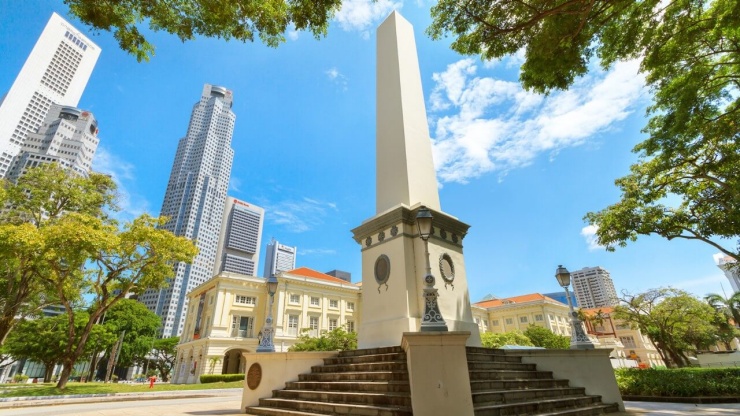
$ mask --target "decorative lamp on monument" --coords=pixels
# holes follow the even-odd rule
[[[435,279],[431,272],[428,245],[428,240],[432,233],[433,217],[431,211],[422,205],[417,212],[416,221],[420,237],[424,243],[426,267],[426,274],[424,277],[425,286],[423,290],[424,310],[422,318],[420,331],[424,332],[429,331],[449,331],[440,311],[437,300],[438,298],[438,290],[434,287]]]
[[[556,277],[561,287],[564,288],[567,301],[569,306],[571,318],[571,336],[570,349],[595,349],[594,345],[588,337],[585,331],[584,332],[582,321],[578,318],[578,314],[575,312],[568,288],[571,281],[571,274],[566,268],[561,265],[559,265],[556,271]]]
[[[272,313],[274,298],[274,294],[276,293],[278,286],[278,278],[273,274],[268,278],[266,283],[269,297],[270,298],[266,321],[264,326],[258,336],[259,344],[256,352],[275,352],[275,348],[273,342],[273,320]]]

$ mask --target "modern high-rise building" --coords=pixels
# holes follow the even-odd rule
[[[588,267],[572,272],[571,273],[573,288],[579,306],[583,308],[593,308],[611,306],[617,306],[619,303],[617,294],[612,280],[608,271],[598,266],[596,267]]]
[[[20,147],[20,153],[15,156],[11,167],[6,176],[14,182],[30,168],[53,162],[77,174],[85,177],[89,174],[94,156],[99,142],[97,121],[91,112],[56,104],[52,104],[43,123],[37,132],[29,134]]]
[[[258,268],[262,232],[264,220],[264,209],[255,205],[237,199],[229,196],[226,201],[214,271],[213,276],[223,272],[234,272],[254,277]]]
[[[179,236],[184,236],[194,241],[199,251],[192,264],[178,263],[174,265],[175,275],[167,288],[155,291],[147,291],[139,300],[162,318],[162,337],[180,335],[187,312],[187,293],[213,276],[220,233],[234,153],[231,143],[236,117],[232,110],[233,92],[223,87],[205,84],[200,100],[194,105],[186,136],[180,139],[160,214],[170,218],[164,228]]]
[[[273,238],[266,248],[265,262],[263,272],[263,277],[268,277],[279,272],[292,270],[296,268],[297,247],[292,247],[281,244]]]
[[[0,178],[5,177],[10,169],[14,158],[18,155],[28,135],[37,131],[47,116],[53,103],[76,108],[101,51],[99,47],[56,13],[53,13],[17,77],[7,93],[0,100]]]
[[[333,270],[331,271],[325,273],[325,274],[338,278],[351,283],[351,273],[349,272],[344,271],[340,270]]]
[[[724,273],[730,283],[734,293],[740,292],[740,267],[738,267],[736,260],[729,256],[723,254],[719,253],[713,256],[717,265]]]

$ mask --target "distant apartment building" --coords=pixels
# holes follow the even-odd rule
[[[47,118],[47,114],[54,104],[73,107],[77,106],[99,56],[101,49],[78,30],[57,14],[53,13],[22,68],[9,90],[0,100],[0,178],[6,177],[12,166],[14,158],[19,154],[29,134],[37,132]]]
[[[295,269],[297,252],[297,247],[292,247],[281,244],[273,238],[268,244],[266,248],[265,262],[263,272],[263,277],[268,277],[273,274],[277,274],[282,271],[286,271]]]
[[[264,209],[233,197],[228,197],[226,201],[213,276],[223,272],[232,272],[250,276],[254,276],[258,269],[261,243],[261,238],[264,220]]]
[[[618,305],[618,297],[612,280],[608,271],[598,266],[596,267],[588,267],[571,272],[572,283],[574,292],[580,308],[592,308]]]
[[[349,272],[338,270],[331,270],[333,271],[326,272],[326,274],[343,280],[347,282],[351,282],[351,273]]]
[[[716,254],[714,257],[716,263],[718,267],[722,270],[729,281],[734,293],[740,292],[740,268],[735,259],[732,258],[732,257],[721,254]]]
[[[10,180],[15,181],[30,168],[49,163],[57,163],[64,168],[78,175],[86,177],[90,172],[93,158],[96,152],[99,142],[97,121],[91,112],[56,104],[52,104],[43,123],[35,133],[30,133],[20,147],[20,152],[14,157],[11,167],[6,176]]]
[[[162,337],[181,335],[188,308],[188,292],[213,277],[218,245],[234,154],[231,144],[236,116],[232,110],[233,92],[223,87],[205,84],[200,100],[194,105],[186,135],[179,142],[160,213],[170,219],[164,228],[178,236],[184,236],[194,241],[199,251],[192,264],[178,263],[174,265],[175,274],[168,287],[158,290],[149,290],[140,297],[140,301],[162,318]]]

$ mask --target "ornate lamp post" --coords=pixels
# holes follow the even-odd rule
[[[570,284],[571,276],[570,272],[566,268],[561,265],[559,265],[556,271],[556,277],[559,283],[564,288],[570,310],[571,318],[571,326],[572,328],[570,348],[573,349],[595,349],[594,345],[586,334],[583,328],[582,321],[578,318],[578,314],[574,310],[568,289]]]
[[[259,343],[257,350],[257,352],[275,352],[275,348],[273,342],[273,330],[272,321],[273,323],[272,313],[274,297],[278,287],[278,278],[273,274],[267,280],[267,288],[270,299],[267,317],[263,328],[258,335]]]
[[[424,242],[426,265],[426,274],[424,277],[425,287],[423,290],[423,297],[425,305],[420,329],[422,332],[431,331],[449,331],[439,309],[437,300],[438,296],[438,291],[434,287],[435,279],[431,272],[431,267],[429,257],[428,240],[432,232],[432,225],[433,217],[430,211],[426,207],[422,206],[418,211],[416,217],[416,221],[420,237]]]

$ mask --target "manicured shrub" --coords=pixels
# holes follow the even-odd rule
[[[619,369],[615,370],[616,377],[620,392],[624,395],[646,396],[685,397],[740,396],[740,368],[688,368],[670,369],[665,368],[661,369]]]
[[[29,378],[27,375],[21,374],[17,374],[13,376],[13,381],[16,383],[25,383],[28,379]]]
[[[200,382],[206,384],[204,383],[226,382],[239,381],[244,380],[246,374],[205,374],[200,376]]]

